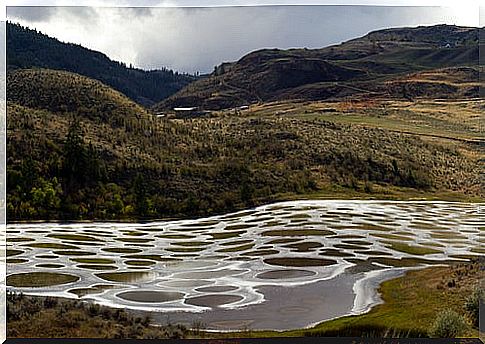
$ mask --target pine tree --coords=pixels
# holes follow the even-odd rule
[[[70,124],[64,147],[64,157],[62,170],[67,182],[67,188],[71,189],[76,185],[81,185],[85,182],[86,176],[87,160],[87,150],[84,144],[83,137],[83,133],[79,122],[76,118]]]
[[[133,190],[135,197],[135,209],[139,215],[143,217],[147,215],[149,210],[149,206],[147,196],[146,184],[142,174],[138,173],[133,183]]]

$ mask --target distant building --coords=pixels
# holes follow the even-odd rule
[[[198,108],[196,107],[176,107],[172,109],[175,113],[176,118],[184,118],[199,117],[203,116],[210,115],[210,111],[198,110]]]
[[[158,118],[166,117],[166,114],[165,113],[161,111],[158,111],[153,114]]]
[[[176,107],[172,109],[176,112],[192,112],[198,109],[196,108],[198,107]]]

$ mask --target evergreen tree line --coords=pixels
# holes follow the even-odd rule
[[[149,106],[162,100],[179,90],[194,80],[195,76],[170,70],[166,68],[148,71],[127,67],[125,63],[110,60],[106,55],[83,47],[77,44],[64,43],[41,33],[36,30],[32,30],[19,24],[8,22],[6,27],[7,47],[7,69],[11,69],[37,67],[68,71],[91,77],[109,85],[140,104]]]

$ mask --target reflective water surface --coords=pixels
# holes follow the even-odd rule
[[[479,217],[480,204],[440,202],[340,201],[317,200],[277,203],[231,214],[193,220],[162,221],[146,223],[76,223],[72,224],[40,223],[8,225],[8,264],[7,269],[9,289],[36,295],[49,295],[92,300],[105,305],[157,312],[174,312],[171,319],[186,319],[205,316],[215,329],[227,329],[250,323],[255,328],[292,328],[306,326],[332,317],[365,311],[380,300],[375,291],[381,281],[401,274],[407,269],[454,261],[484,253],[480,236],[485,228]],[[226,317],[245,314],[252,319],[233,321]],[[276,319],[272,322],[266,319],[268,311]]]

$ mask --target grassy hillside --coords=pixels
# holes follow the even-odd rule
[[[478,63],[478,45],[479,29],[444,25],[427,27],[391,29],[372,32],[365,36],[341,44],[320,49],[293,49],[287,50],[265,49],[249,53],[236,62],[223,64],[215,68],[214,72],[207,78],[196,81],[153,107],[158,111],[171,109],[176,106],[198,106],[205,109],[218,110],[257,102],[290,99],[331,99],[355,96],[408,97],[407,91],[385,82],[397,78],[402,81],[401,76],[419,71],[449,67],[464,66],[476,67]],[[459,97],[463,95],[462,90],[452,86],[434,83],[408,83],[411,95],[432,96]],[[467,90],[466,95],[478,96],[478,86]],[[468,79],[469,82],[478,82],[478,79]]]
[[[105,85],[98,81],[68,72],[43,69],[20,69],[7,74],[8,100],[26,107],[45,110],[56,113],[63,113],[66,117],[70,114],[78,114],[82,117],[97,121],[105,121],[117,125],[121,125],[125,122],[141,117],[149,117],[145,109],[129,100],[119,92]]]
[[[76,74],[38,69],[13,72],[8,78],[8,172],[8,220],[49,219],[119,219],[188,216],[219,213],[283,198],[330,195],[334,197],[394,197],[396,189],[399,195],[430,195],[453,194],[467,198],[480,197],[479,164],[480,153],[471,148],[427,140],[419,136],[384,128],[340,122],[313,114],[300,103],[293,103],[293,116],[281,116],[281,104],[268,104],[237,117],[229,112],[215,113],[213,118],[173,120],[154,117],[123,95],[98,82]]]
[[[147,71],[135,68],[128,68],[122,63],[110,60],[107,56],[99,52],[87,49],[79,45],[61,42],[56,39],[47,36],[37,31],[11,23],[7,23],[7,68],[12,69],[37,67],[69,71],[99,80],[124,94],[140,104],[151,105],[171,95],[195,79],[191,76],[182,74],[166,69]]]

